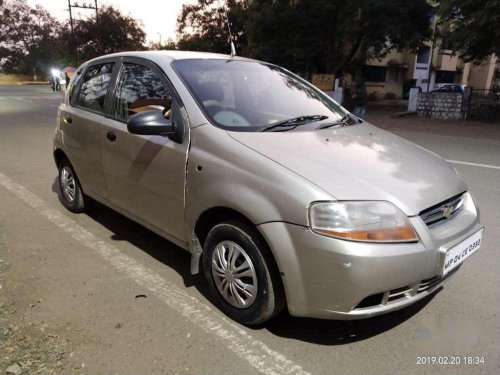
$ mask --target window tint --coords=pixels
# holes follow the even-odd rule
[[[78,105],[96,111],[102,112],[104,107],[104,102],[108,85],[111,78],[113,63],[106,63],[92,66],[88,68],[84,76],[78,99]]]
[[[116,86],[115,93],[113,97],[112,114],[119,119],[127,120],[133,114],[154,109],[163,111],[168,118],[170,111],[172,104],[172,97],[166,85],[154,71],[145,66],[132,63],[124,63],[121,70]]]

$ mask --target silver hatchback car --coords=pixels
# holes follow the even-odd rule
[[[463,181],[446,161],[426,150],[355,117],[308,82],[278,66],[244,58],[195,52],[164,51],[160,52],[134,52],[109,55],[84,63],[74,76],[59,110],[54,142],[54,156],[58,168],[62,203],[72,212],[83,212],[94,199],[110,207],[191,252],[191,273],[204,272],[214,303],[227,315],[243,324],[259,324],[273,317],[286,306],[293,316],[339,319],[365,318],[402,308],[434,292],[480,245],[483,229],[476,204]]]

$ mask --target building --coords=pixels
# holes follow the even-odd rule
[[[420,86],[423,91],[431,91],[447,84],[454,83],[472,86],[474,89],[487,90],[491,89],[496,79],[500,79],[500,62],[494,54],[489,60],[480,65],[475,65],[471,63],[464,63],[458,56],[453,54],[451,50],[444,49],[437,42],[432,54],[430,44],[426,46],[417,54],[406,52],[391,52],[383,60],[367,60],[362,71],[368,94],[377,98],[392,97],[402,98],[407,96],[410,87]]]

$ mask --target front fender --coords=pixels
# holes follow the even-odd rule
[[[195,226],[196,222],[203,212],[214,207],[226,207],[237,211],[257,225],[267,222],[283,221],[307,227],[307,208],[312,201],[333,199],[332,196],[295,173],[236,141],[224,130],[208,125],[203,125],[192,130],[192,143],[188,159],[185,222],[186,238],[190,238]]]

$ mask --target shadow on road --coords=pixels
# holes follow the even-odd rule
[[[313,319],[292,317],[285,311],[264,325],[250,328],[254,330],[266,330],[277,336],[323,345],[342,345],[367,339],[389,330],[403,323],[416,314],[428,304],[441,289],[441,288],[430,296],[408,307],[398,311],[367,319],[347,321]],[[190,275],[190,255],[179,247],[113,210],[96,202],[87,215],[113,233],[111,239],[117,241],[127,241],[150,256],[179,273],[183,279],[185,287],[195,287],[207,300],[211,299],[202,274]],[[51,190],[59,196],[59,191],[56,178]]]

